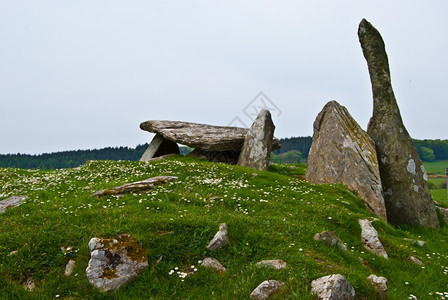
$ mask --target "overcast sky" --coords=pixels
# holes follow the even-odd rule
[[[413,138],[447,139],[448,85],[447,81],[448,63],[448,1],[392,1],[388,0],[364,1],[230,0],[131,0],[127,1],[97,0],[62,1],[58,0],[0,0],[0,153],[38,153],[117,146],[134,146],[150,141],[152,135],[139,129],[140,122],[157,119],[178,120],[219,125],[227,125],[236,120],[250,127],[251,121],[244,110],[261,91],[270,99],[277,137],[312,136],[312,123],[327,101],[335,100],[344,105],[364,130],[372,113],[372,95],[367,66],[357,36],[358,23],[365,18],[377,28],[385,41],[390,63],[393,87],[405,125]]]

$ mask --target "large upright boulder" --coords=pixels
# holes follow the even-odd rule
[[[374,144],[372,140],[351,116],[346,108],[335,101],[330,101],[324,107],[317,117],[314,123],[314,129],[313,140],[308,159],[308,167],[306,177],[307,181],[318,184],[331,183],[342,183],[358,193],[363,200],[370,211],[383,218],[387,219],[377,158]]]
[[[426,172],[411,138],[403,124],[402,120],[392,87],[388,59],[385,49],[385,45],[379,32],[364,18],[359,25],[358,34],[364,56],[367,61],[371,82],[374,102],[373,115],[369,122],[367,131],[376,144],[380,173],[384,193],[388,222],[395,224],[405,224],[418,225],[433,228],[438,228],[439,224],[434,204],[429,191]]]
[[[272,139],[273,141],[275,127],[272,120],[270,112],[266,109],[262,109],[250,128],[245,138],[241,153],[238,161],[238,165],[260,170],[268,170],[270,157],[272,149]]]

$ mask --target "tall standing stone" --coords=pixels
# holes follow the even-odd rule
[[[272,139],[273,141],[275,127],[272,121],[270,110],[262,109],[249,130],[246,136],[238,161],[238,165],[260,170],[268,170],[270,157],[272,149]]]
[[[158,157],[169,154],[179,154],[180,152],[177,143],[171,141],[166,139],[160,134],[156,134],[147,149],[142,156],[140,160],[141,161],[147,162],[151,160],[153,158]]]
[[[367,61],[372,87],[374,104],[373,105],[373,115],[369,122],[367,131],[375,143],[378,157],[380,173],[384,193],[388,222],[395,224],[404,224],[417,225],[434,228],[438,228],[439,224],[434,204],[427,183],[427,175],[412,140],[403,123],[391,84],[389,65],[384,42],[379,32],[364,18],[359,25],[358,34],[364,56]]]
[[[370,211],[383,218],[387,219],[377,158],[374,144],[372,140],[351,116],[346,108],[335,101],[330,101],[325,106],[317,117],[314,123],[314,129],[313,140],[308,159],[308,167],[306,177],[307,181],[318,184],[333,183],[342,183],[358,193],[363,200]]]

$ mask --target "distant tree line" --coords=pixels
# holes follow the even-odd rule
[[[0,167],[12,167],[28,169],[48,169],[71,168],[82,165],[89,160],[124,160],[135,161],[139,160],[148,146],[148,144],[139,145],[134,148],[124,147],[110,147],[101,149],[68,151],[61,152],[47,153],[38,155],[20,154],[12,154],[0,155]],[[309,137],[298,137],[284,138],[280,139],[281,148],[272,152],[271,161],[278,163],[290,163],[301,162],[307,159],[313,138]],[[439,140],[413,140],[419,155],[423,161],[448,160],[448,140]],[[187,154],[191,149],[183,146],[179,148],[181,154]]]

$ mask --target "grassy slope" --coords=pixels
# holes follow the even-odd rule
[[[0,296],[11,299],[46,298],[96,299],[124,298],[141,299],[245,299],[258,284],[267,279],[283,280],[288,285],[279,298],[311,299],[310,284],[312,280],[325,275],[340,273],[351,282],[360,298],[375,299],[374,290],[365,280],[370,273],[389,278],[389,299],[407,299],[411,293],[419,298],[438,298],[436,292],[448,292],[448,230],[446,225],[439,231],[416,228],[397,229],[379,220],[373,222],[390,257],[388,261],[365,250],[361,243],[358,219],[372,216],[357,197],[341,185],[311,185],[290,175],[304,175],[304,166],[297,164],[295,169],[278,165],[270,172],[262,172],[240,167],[211,163],[196,159],[177,156],[152,163],[97,161],[79,168],[53,171],[39,171],[12,169],[0,169],[1,199],[14,195],[28,194],[27,203],[0,214]],[[146,250],[150,266],[137,280],[112,293],[102,293],[94,289],[85,277],[85,269],[89,260],[88,241],[93,237],[111,237],[122,233],[132,234]],[[157,175],[172,175],[180,177],[178,181],[157,187],[153,193],[96,199],[89,195],[98,190]],[[215,253],[208,252],[205,247],[216,232],[221,222],[227,222],[231,245]],[[331,248],[313,240],[314,233],[331,230],[347,245],[349,251],[345,253],[336,248]],[[198,266],[198,261],[208,256],[217,258],[229,271],[221,276]],[[289,264],[285,270],[257,269],[255,263],[264,259],[283,259]],[[195,274],[182,279],[168,273],[176,267],[182,270],[191,270],[192,264],[199,269]],[[76,260],[75,276],[65,277],[62,273],[70,257]],[[21,285],[30,276],[34,278],[37,286],[35,292],[26,292]],[[425,262],[425,269],[407,260],[411,254]],[[63,255],[60,246],[70,246],[76,249],[72,255]],[[426,241],[424,247],[403,238]],[[368,262],[367,266],[360,263],[359,256]],[[10,252],[16,250],[18,255],[8,256]]]

